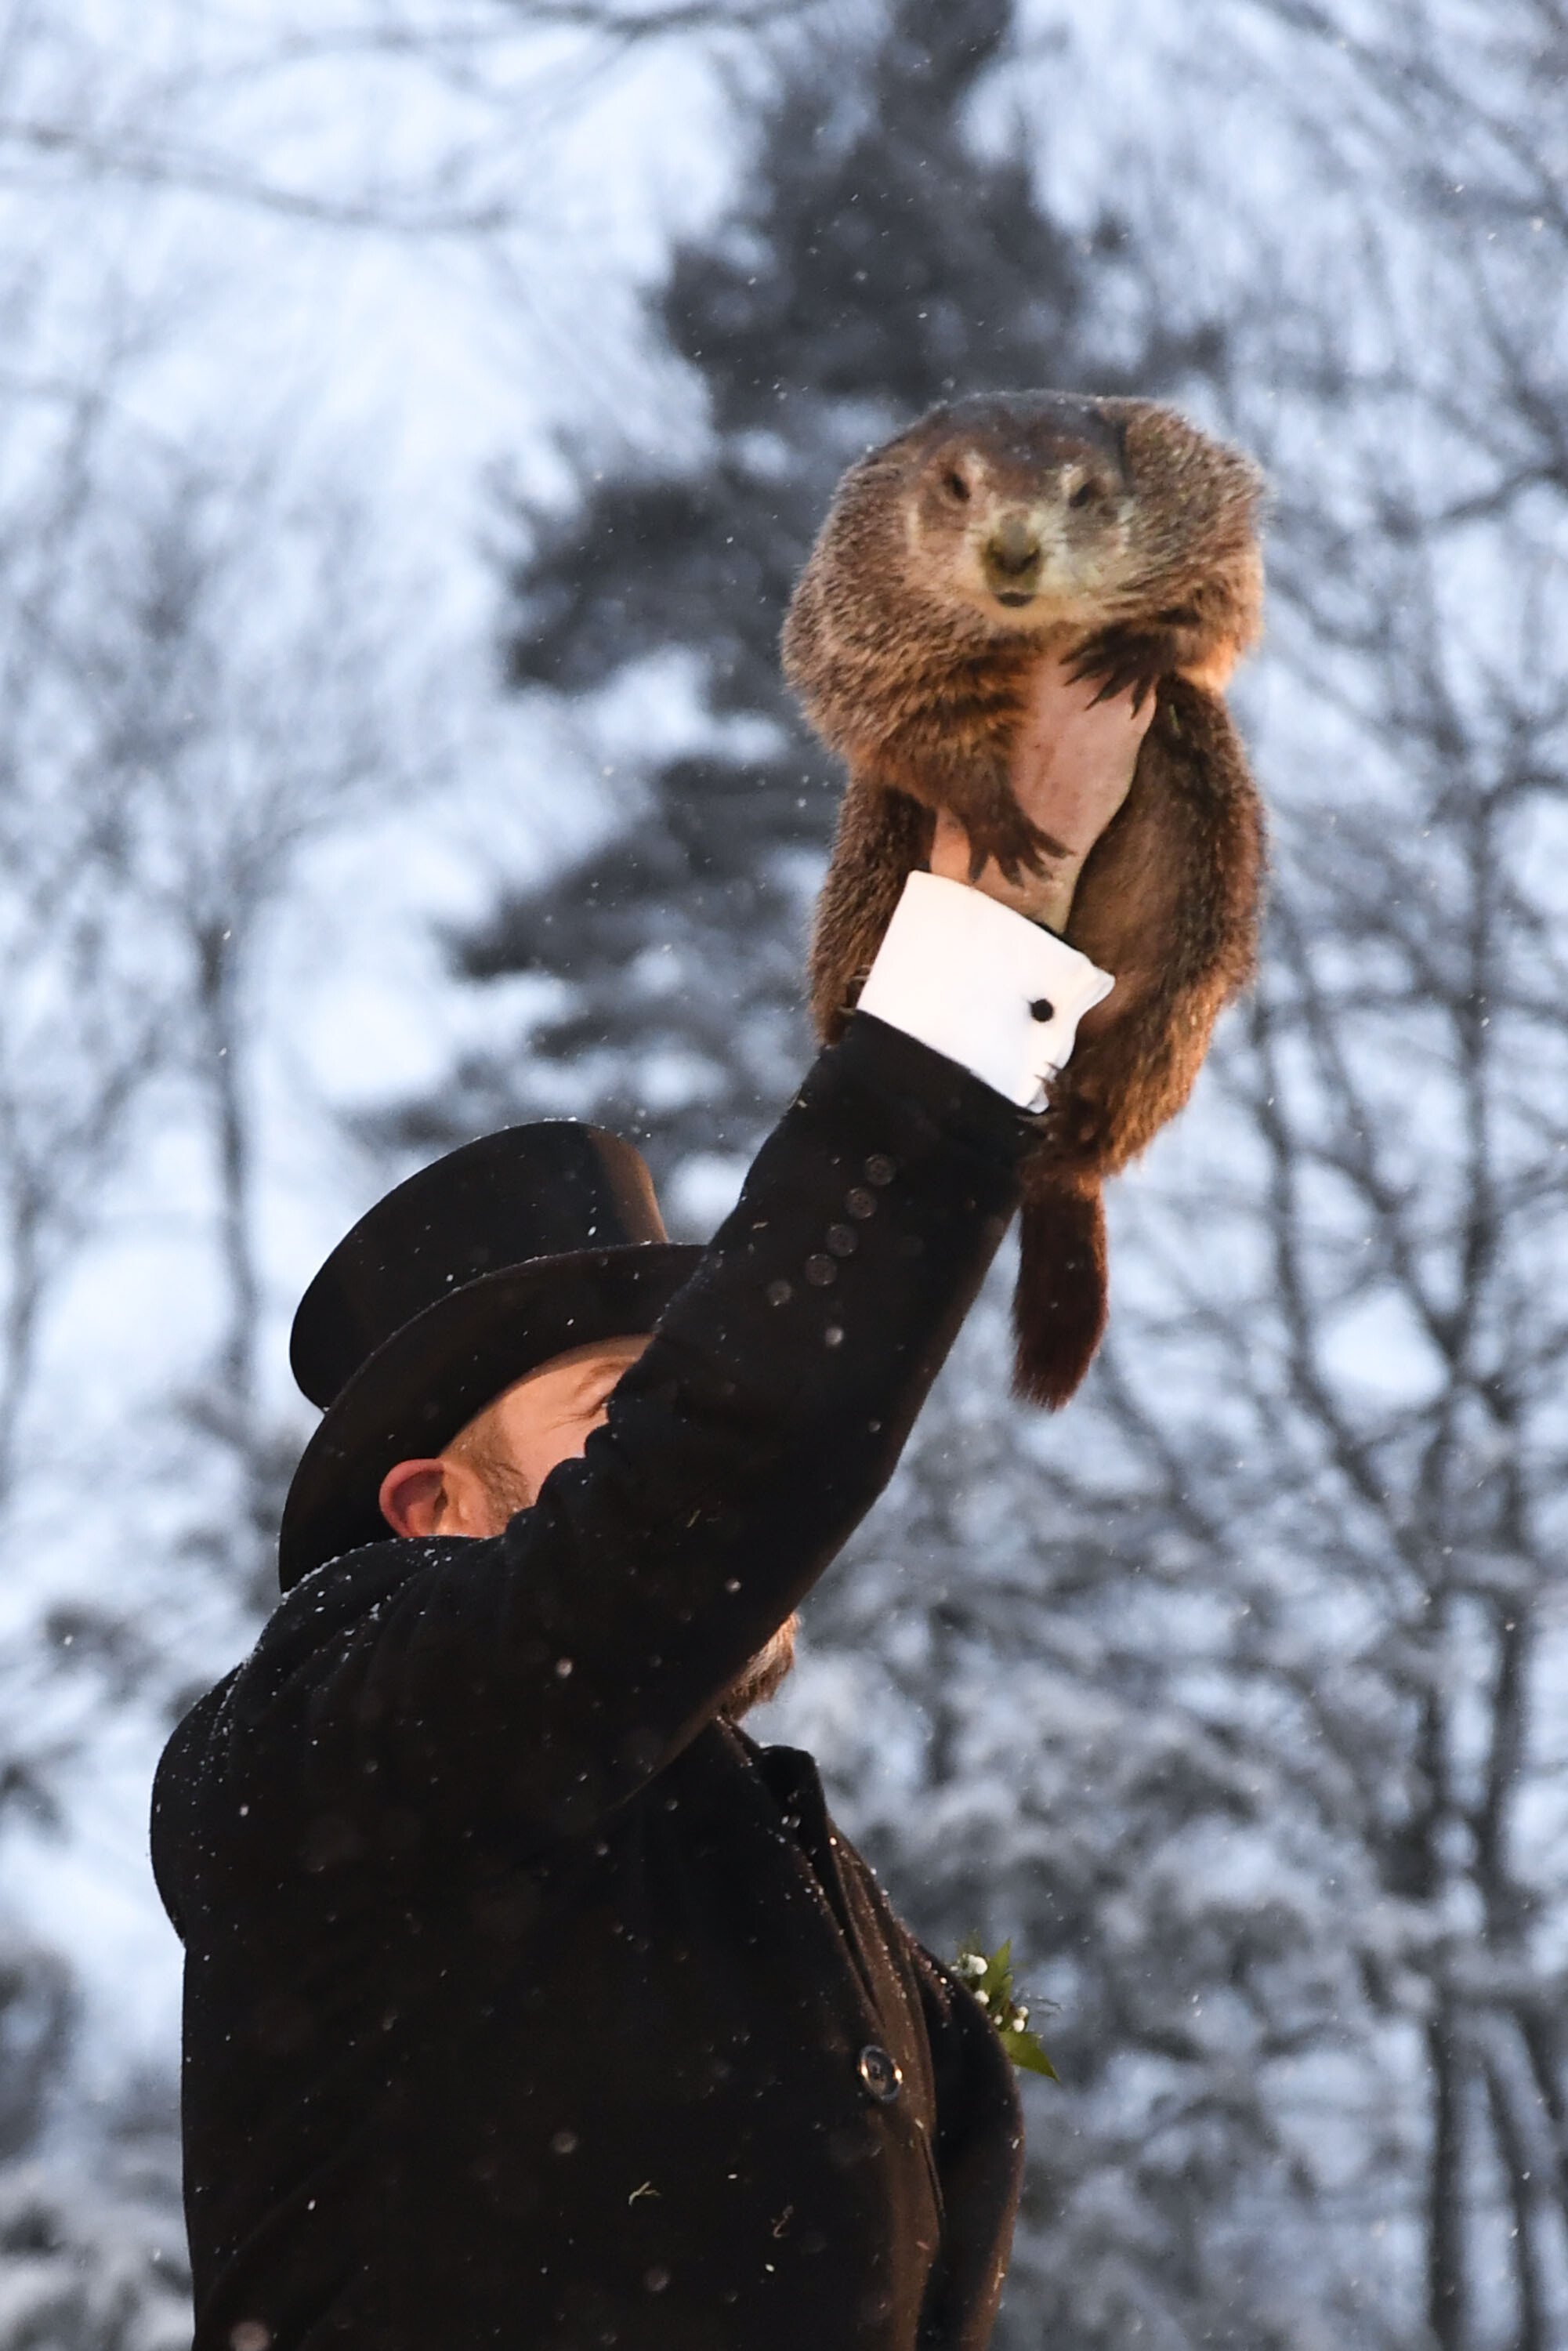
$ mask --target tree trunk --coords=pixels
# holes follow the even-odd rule
[[[1427,2029],[1427,2045],[1432,2093],[1432,2140],[1427,2212],[1427,2316],[1432,2337],[1441,2351],[1464,2351],[1467,2337],[1463,2102],[1465,2083],[1452,2007],[1444,2000]]]

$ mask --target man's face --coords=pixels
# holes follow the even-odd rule
[[[605,1422],[611,1392],[649,1343],[647,1333],[592,1342],[551,1360],[507,1388],[452,1442],[443,1458],[476,1468],[484,1491],[472,1509],[478,1524],[444,1526],[443,1531],[491,1535],[502,1532],[512,1513],[532,1503],[549,1473],[559,1461],[582,1456],[588,1435]],[[497,1468],[508,1474],[498,1479],[486,1474]]]
[[[588,1435],[606,1420],[609,1398],[620,1378],[649,1344],[648,1333],[592,1342],[550,1360],[507,1389],[461,1430],[439,1457],[401,1463],[388,1475],[381,1489],[382,1511],[396,1532],[406,1536],[453,1535],[478,1538],[499,1535],[516,1512],[529,1506],[557,1463],[583,1455]],[[774,1693],[791,1667],[797,1620],[792,1614],[742,1672],[726,1697],[722,1710],[733,1719]]]
[[[500,1534],[514,1513],[530,1505],[548,1474],[559,1462],[582,1454],[588,1435],[605,1420],[610,1392],[648,1343],[648,1333],[596,1341],[553,1358],[507,1388],[460,1430],[439,1456],[401,1461],[385,1477],[379,1494],[382,1512],[395,1533],[417,1538],[435,1534],[482,1537]]]

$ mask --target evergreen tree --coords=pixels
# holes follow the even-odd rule
[[[403,1143],[428,1146],[525,1113],[584,1108],[642,1142],[662,1184],[693,1154],[749,1155],[805,1061],[801,974],[807,913],[826,857],[841,779],[804,729],[780,681],[777,642],[786,602],[840,472],[864,447],[955,391],[1026,384],[1158,389],[1204,353],[1208,339],[1150,337],[1133,364],[1112,365],[1096,347],[1092,298],[1096,269],[1123,240],[1109,214],[1091,239],[1065,233],[1040,212],[1025,152],[977,153],[966,129],[977,91],[1007,51],[1012,0],[901,0],[869,27],[788,55],[744,188],[716,237],[677,250],[649,324],[702,377],[709,441],[691,467],[671,473],[655,452],[602,472],[585,452],[578,500],[564,513],[525,513],[526,549],[513,571],[505,653],[513,684],[581,696],[657,655],[695,651],[712,718],[746,726],[748,757],[716,749],[653,766],[635,778],[612,841],[533,891],[510,894],[457,949],[458,969],[475,980],[539,972],[565,982],[560,1008],[528,1029],[528,1056],[476,1054],[431,1103],[407,1107],[393,1129]]]

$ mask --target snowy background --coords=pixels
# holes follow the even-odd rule
[[[768,1728],[818,1750],[836,1808],[928,1941],[1010,1936],[1064,2085],[1030,2084],[1030,2174],[998,2351],[1553,2351],[1568,2343],[1568,1622],[1565,1617],[1568,692],[1568,16],[1544,0],[0,0],[0,2351],[147,2351],[188,2341],[174,2126],[180,1959],[145,1864],[150,1772],[182,1707],[245,1650],[271,1597],[275,1516],[308,1422],[284,1358],[291,1307],[326,1249],[387,1183],[445,1145],[517,1116],[589,1113],[639,1137],[682,1234],[709,1231],[804,1061],[801,948],[837,789],[778,684],[778,621],[836,475],[862,446],[949,391],[1040,383],[1162,395],[1257,451],[1272,477],[1270,639],[1236,696],[1276,819],[1272,914],[1260,986],[1226,1024],[1196,1102],[1114,1200],[1113,1341],[1068,1415],[1044,1423],[1006,1405],[1003,1268],[889,1496],[810,1605],[803,1659]]]

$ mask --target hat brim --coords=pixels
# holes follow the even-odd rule
[[[391,1535],[379,1506],[380,1485],[400,1460],[434,1456],[501,1391],[556,1356],[595,1341],[651,1331],[659,1313],[695,1269],[705,1252],[696,1245],[649,1242],[556,1255],[498,1270],[456,1288],[399,1329],[364,1361],[329,1406],[301,1457],[286,1500],[279,1539],[279,1583],[285,1591],[326,1560]]]

